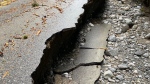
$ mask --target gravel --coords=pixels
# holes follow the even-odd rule
[[[124,80],[124,79],[123,75],[117,75],[116,78],[120,80]]]
[[[108,66],[102,67],[102,73],[106,73],[107,69],[112,74],[114,75],[112,76],[107,79],[104,79],[106,78],[102,76],[103,84],[128,84],[133,83],[145,84],[149,84],[150,80],[150,33],[150,20],[147,13],[141,12],[141,5],[136,3],[130,2],[133,0],[108,0],[108,7],[105,12],[104,15],[105,17],[103,21],[101,22],[104,22],[106,24],[110,23],[112,26],[112,30],[111,28],[110,33],[108,39],[107,49],[105,52],[105,57],[107,61],[108,62],[103,65],[110,65],[112,66]]]
[[[121,64],[117,66],[119,67],[118,68],[122,70],[127,69],[130,67],[126,64]]]
[[[109,70],[107,71],[105,71],[104,74],[104,78],[107,79],[113,77],[113,73]]]

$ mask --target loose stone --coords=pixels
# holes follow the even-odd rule
[[[113,77],[113,73],[109,70],[107,71],[105,71],[104,74],[104,78],[107,79]]]
[[[121,64],[117,66],[119,67],[118,68],[122,70],[127,69],[130,67],[126,64]]]
[[[150,39],[150,33],[146,35],[145,38],[146,39]]]
[[[115,72],[116,70],[116,69],[112,67],[108,68],[111,70],[109,71]]]
[[[124,77],[121,75],[117,75],[116,78],[120,80],[124,80]]]
[[[142,56],[144,53],[144,51],[140,50],[139,50],[134,53],[134,54],[138,56]]]
[[[128,25],[123,25],[123,27],[121,29],[121,33],[123,33],[128,32],[126,31],[130,29]]]
[[[94,25],[95,24],[89,23],[89,24],[92,28]]]
[[[115,42],[117,41],[115,40],[117,40],[115,35],[111,35],[110,37],[109,35],[108,41]]]

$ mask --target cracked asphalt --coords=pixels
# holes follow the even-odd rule
[[[45,48],[45,41],[53,34],[65,28],[68,28],[75,27],[75,23],[77,23],[77,19],[79,18],[79,15],[83,13],[83,9],[82,8],[83,4],[87,3],[87,0],[81,0],[83,1],[75,0],[36,0],[39,4],[39,6],[34,8],[30,5],[34,2],[33,1],[27,0],[18,0],[8,5],[0,8],[0,38],[0,50],[3,55],[0,58],[0,80],[1,84],[31,84],[32,82],[31,83],[32,80],[30,76],[31,74],[36,68],[40,62],[40,59],[43,53],[43,49]]]

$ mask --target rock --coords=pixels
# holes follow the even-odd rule
[[[127,11],[131,8],[127,6],[128,7],[124,7],[124,10]]]
[[[91,28],[87,28],[87,31],[91,31]]]
[[[0,51],[0,57],[3,57],[3,52]]]
[[[131,39],[134,39],[136,37],[134,36],[130,36]]]
[[[108,50],[105,50],[104,54],[107,56],[111,56],[111,55]]]
[[[89,24],[92,28],[94,25],[95,24],[89,23]]]
[[[110,78],[108,78],[108,81],[110,82],[114,82],[116,81]]]
[[[132,23],[132,20],[127,18],[125,20],[126,24]]]
[[[117,71],[116,70],[115,68],[111,67],[108,69],[113,72]]]
[[[126,59],[122,62],[127,63],[128,61],[128,59]]]
[[[150,55],[149,53],[148,53],[146,53],[142,55],[146,58],[148,58]]]
[[[119,81],[117,78],[116,82],[118,83]]]
[[[109,56],[114,56],[118,55],[118,49],[116,48],[114,49],[107,50],[108,57]]]
[[[139,78],[142,78],[142,75],[139,75]]]
[[[104,78],[107,79],[113,77],[113,73],[109,70],[107,71],[105,71],[104,74]]]
[[[145,38],[146,39],[150,39],[150,33],[146,35]]]
[[[110,15],[111,18],[115,18],[117,16],[113,14],[114,15]]]
[[[131,19],[126,18],[125,20],[126,24],[130,27],[128,28],[132,28],[134,24]]]
[[[144,53],[144,51],[140,50],[139,50],[134,53],[134,54],[138,56],[142,56]]]
[[[117,75],[116,78],[120,80],[124,80],[124,79],[123,75]]]
[[[117,61],[119,59],[118,56],[114,56],[114,57]]]
[[[134,24],[133,22],[129,23],[128,24],[129,28],[132,28]]]
[[[80,47],[81,46],[85,45],[85,43],[80,43]]]
[[[126,31],[130,29],[128,25],[123,25],[123,27],[121,29],[121,33],[123,33],[128,32]]]
[[[108,39],[108,41],[115,42],[117,41],[115,40],[117,40],[115,35],[113,34],[114,35],[110,35]]]
[[[64,73],[63,76],[67,78],[69,77],[69,74],[68,73]]]
[[[122,16],[121,16],[118,18],[121,22],[123,20]]]
[[[133,63],[129,63],[128,66],[135,66],[135,64]]]
[[[145,76],[146,79],[150,78],[150,76],[148,75]]]
[[[126,64],[121,64],[117,66],[119,67],[118,68],[121,70],[128,69],[130,67]]]
[[[124,15],[125,13],[125,11],[121,10],[117,10],[118,14],[119,14],[122,15],[120,14]]]
[[[138,71],[136,70],[133,71],[134,74],[138,74]]]

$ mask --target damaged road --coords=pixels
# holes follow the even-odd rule
[[[101,66],[103,62],[104,57],[103,59],[104,51],[105,51],[107,42],[106,41],[108,34],[108,32],[111,27],[111,25],[103,24],[93,24],[96,26],[92,27],[88,27],[85,29],[89,28],[91,29],[90,31],[85,34],[87,34],[84,39],[86,40],[83,46],[80,45],[78,50],[70,55],[63,59],[67,59],[67,57],[69,57],[70,61],[63,62],[59,65],[57,67],[55,72],[53,73],[58,74],[62,74],[62,79],[64,74],[68,74],[70,76],[65,76],[69,79],[70,81],[70,79],[78,84],[94,84],[97,79],[99,78],[100,74]],[[59,81],[57,77],[59,76],[57,74],[54,80]],[[58,83],[57,83],[55,84],[60,84]],[[70,56],[73,55],[75,56]],[[58,70],[59,72],[56,71]],[[82,30],[81,32],[83,32]],[[81,42],[80,44],[82,44]],[[81,48],[82,46],[82,50]]]
[[[7,17],[2,13],[1,12],[2,16],[0,16],[1,20],[2,23],[0,25],[1,29],[0,33],[2,41],[0,43],[1,51],[2,49],[3,58],[0,58],[1,62],[0,69],[1,74],[0,75],[0,82],[3,84],[8,83],[13,83],[17,84],[21,83],[30,84],[32,83],[37,84],[50,83],[50,84],[54,82],[52,68],[54,62],[56,58],[61,53],[66,51],[62,50],[65,49],[67,52],[72,50],[74,48],[74,44],[78,37],[77,36],[82,28],[84,26],[81,26],[89,21],[87,20],[93,17],[99,12],[103,10],[104,4],[102,5],[99,4],[105,3],[105,0],[100,0],[102,1],[96,0],[84,0],[80,1],[72,0],[59,1],[51,0],[50,1],[46,0],[41,2],[43,4],[47,6],[41,6],[33,8],[31,8],[31,3],[29,2],[25,10],[17,15],[14,12],[14,16],[10,18],[8,17],[10,16],[8,12]],[[4,8],[5,9],[6,9],[10,7],[14,4],[20,4],[16,1],[15,3],[9,4],[11,5]],[[82,64],[80,65],[80,62],[75,62],[77,66],[79,64],[79,66],[83,65],[85,65],[88,63]],[[95,62],[96,63],[100,64],[103,58]],[[99,25],[94,27],[98,28],[103,25]],[[83,46],[86,47],[92,47],[96,48],[98,47],[90,46]],[[99,55],[99,51],[96,50],[97,54]],[[45,41],[46,47],[45,49],[44,43]],[[80,51],[84,52],[84,48]],[[105,49],[102,49],[102,54],[104,50]],[[98,48],[102,47],[103,46],[99,46]],[[75,70],[79,69],[80,71],[80,67]],[[32,78],[30,76],[32,73]],[[98,75],[97,77],[101,74],[96,74]],[[32,82],[32,79],[33,79],[34,82]],[[75,72],[73,73],[77,73],[79,72]],[[40,3],[40,1],[37,2]],[[83,7],[84,9],[81,8]],[[107,26],[106,29],[107,31]],[[5,31],[7,32],[2,32]],[[15,39],[18,38],[20,39]],[[78,76],[73,76],[76,77]]]

